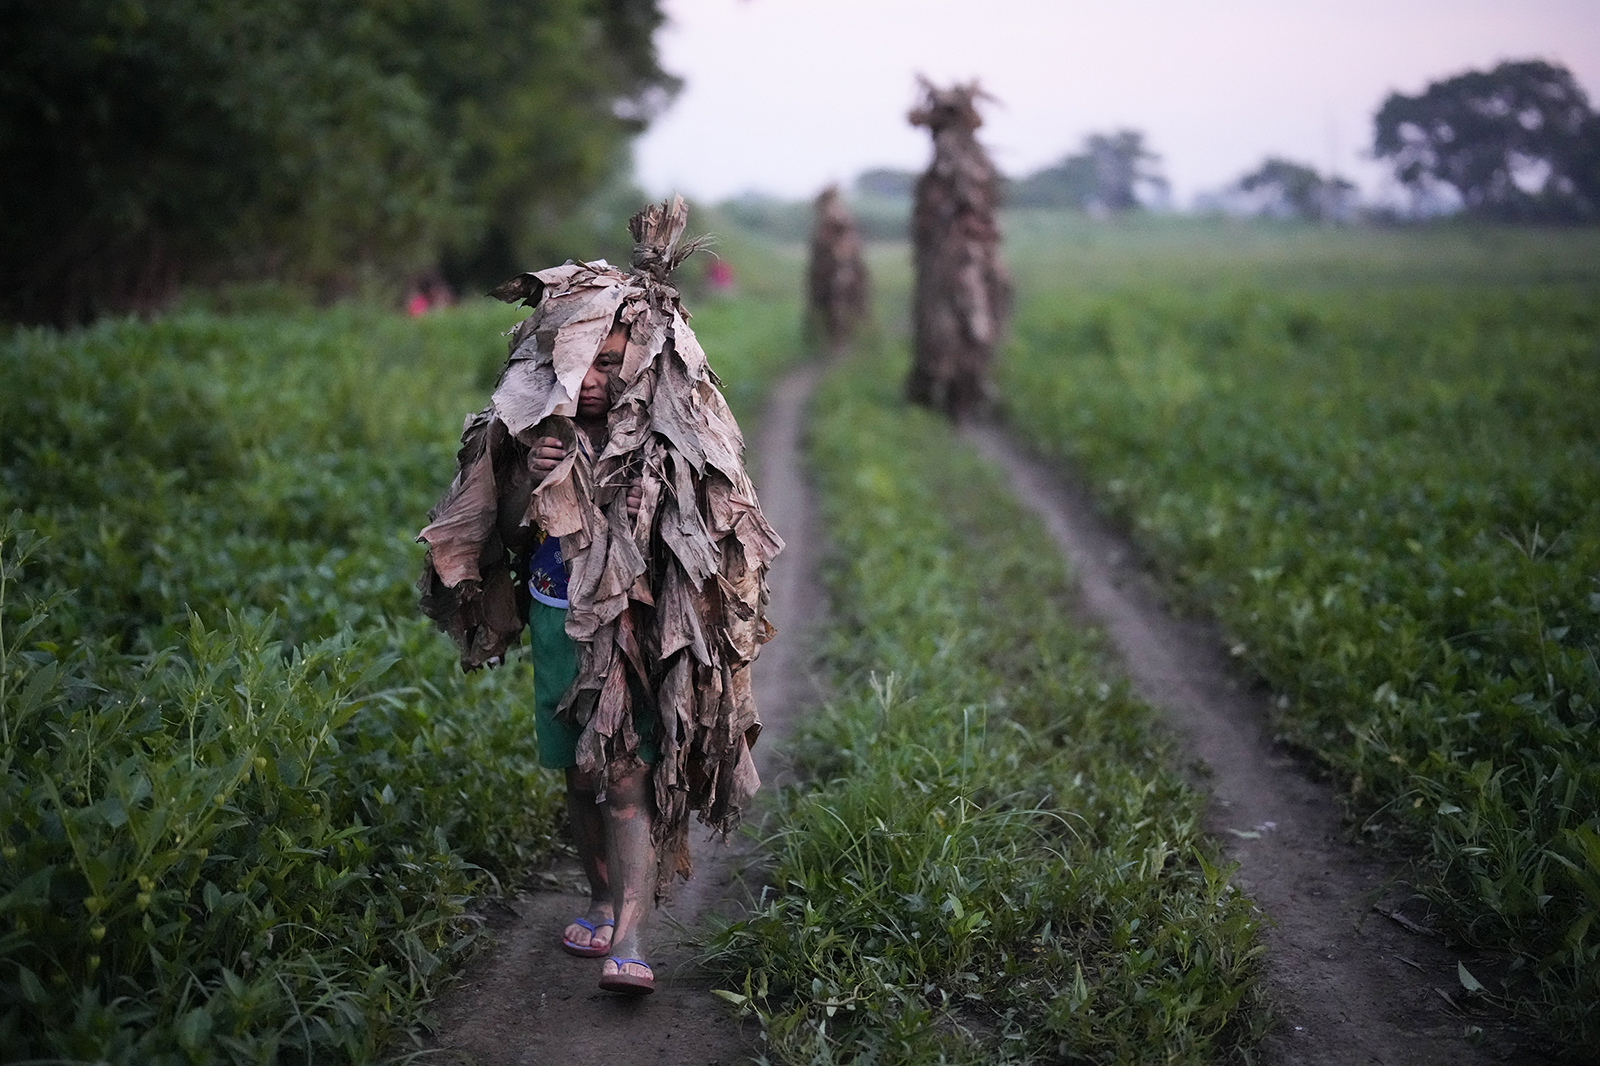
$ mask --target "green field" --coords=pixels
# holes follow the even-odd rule
[[[999,374],[1011,424],[1042,453],[1072,462],[1192,609],[1218,616],[1243,660],[1277,691],[1281,733],[1338,770],[1362,834],[1419,858],[1421,879],[1451,935],[1512,955],[1506,999],[1574,1047],[1600,1035],[1600,675],[1600,232],[1455,227],[1385,231],[1149,220],[1103,225],[1039,215],[1011,220],[1009,256],[1019,283],[1019,313]]]
[[[448,642],[416,616],[417,528],[451,473],[460,417],[483,404],[517,311],[486,302],[417,320],[361,307],[108,323],[70,335],[15,330],[0,344],[0,766],[0,1043],[6,1058],[101,1059],[115,1063],[364,1061],[404,1047],[429,995],[475,942],[467,903],[559,845],[558,781],[533,765],[523,663],[464,678]],[[1241,658],[1280,694],[1280,730],[1340,774],[1359,833],[1414,858],[1452,933],[1515,959],[1503,997],[1575,1047],[1594,1038],[1600,899],[1600,638],[1600,233],[1447,227],[1377,232],[1154,218],[1105,223],[1048,214],[1007,219],[1019,313],[998,373],[1011,421],[1041,452],[1074,464],[1190,609],[1219,616]],[[827,382],[814,410],[811,454],[828,522],[835,615],[821,652],[836,698],[799,741],[806,784],[785,793],[772,815],[772,890],[707,949],[741,1009],[758,1012],[780,1061],[1021,1061],[1064,1057],[1212,1061],[1247,1055],[1261,1028],[1254,924],[1197,827],[1200,800],[1171,773],[1172,752],[1065,613],[1070,578],[989,472],[938,422],[897,403],[908,277],[904,245],[874,246],[881,336]],[[714,297],[685,277],[695,322],[747,431],[778,370],[799,358],[799,254],[714,222],[739,282],[735,295]]]
[[[475,940],[465,904],[556,846],[561,782],[536,766],[526,663],[463,677],[450,644],[417,614],[413,585],[422,557],[413,537],[451,476],[461,417],[483,405],[519,311],[480,299],[467,308],[418,319],[358,308],[223,317],[191,312],[151,323],[109,322],[76,334],[12,331],[0,345],[0,559],[0,1058],[130,1063],[365,1061],[402,1047],[424,1003]],[[749,262],[738,300],[701,302],[700,325],[736,409],[748,416],[777,367],[800,354],[791,267],[728,242],[727,252]]]
[[[714,936],[707,953],[729,999],[761,1018],[771,1059],[785,1063],[1016,1063],[1052,1061],[1191,1063],[1234,1061],[1248,1051],[1266,1020],[1258,998],[1256,919],[1198,826],[1203,799],[1181,782],[1147,708],[1131,697],[1069,617],[1070,578],[1056,554],[1037,550],[1047,535],[945,422],[899,401],[905,349],[879,345],[829,376],[814,403],[812,454],[831,553],[827,569],[834,612],[821,650],[836,699],[803,722],[796,755],[805,782],[786,792],[765,832],[773,864],[755,913]]]

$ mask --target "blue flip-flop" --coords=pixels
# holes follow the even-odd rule
[[[603,957],[609,953],[610,941],[600,947],[592,944],[582,945],[573,942],[563,934],[562,941],[563,950],[572,955],[585,958]],[[601,927],[614,927],[614,920],[604,920],[593,924],[583,917],[576,917],[568,925],[578,925],[589,931],[592,935]]]
[[[617,964],[616,974],[607,974],[603,972],[599,980],[599,987],[603,990],[632,995],[644,995],[652,993],[655,989],[653,974],[649,977],[639,977],[622,972],[622,967],[629,964],[640,965],[651,971],[649,964],[639,959],[612,957],[608,960]]]

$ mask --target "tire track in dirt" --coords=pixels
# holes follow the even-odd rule
[[[1335,792],[1273,738],[1267,694],[1240,679],[1229,663],[1220,632],[1213,624],[1174,618],[1124,538],[1099,516],[1083,488],[1026,453],[999,428],[981,425],[967,431],[984,456],[1004,470],[1018,499],[1039,514],[1074,571],[1083,611],[1106,632],[1138,694],[1164,712],[1189,752],[1205,767],[1200,785],[1212,795],[1206,824],[1240,867],[1235,879],[1271,921],[1265,932],[1267,987],[1277,1021],[1262,1050],[1268,1062],[1290,1064],[1453,1064],[1547,1061],[1531,1048],[1526,1034],[1500,1019],[1472,1016],[1459,1006],[1458,961],[1473,966],[1475,957],[1376,912],[1375,907],[1425,929],[1427,910],[1404,881],[1405,868],[1347,841]]]
[[[658,990],[650,996],[630,1000],[597,990],[600,961],[575,958],[559,949],[560,930],[587,905],[587,888],[576,862],[562,862],[539,876],[539,886],[486,908],[496,945],[470,963],[462,979],[435,1007],[436,1031],[430,1043],[439,1060],[482,1066],[725,1066],[750,1060],[759,1052],[756,1028],[741,1025],[711,992],[711,980],[694,970],[686,933],[717,908],[743,898],[738,874],[753,856],[748,842],[736,837],[727,846],[706,840],[703,826],[693,836],[694,875],[653,918],[649,939]],[[826,607],[817,578],[814,506],[799,457],[806,407],[823,367],[812,363],[790,372],[774,386],[759,428],[752,465],[764,513],[787,543],[769,574],[771,619],[781,635],[762,649],[753,678],[764,728],[754,754],[765,787],[772,787],[789,773],[782,746],[794,720],[817,696],[808,669],[808,637]]]

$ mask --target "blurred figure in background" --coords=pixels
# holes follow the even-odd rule
[[[454,292],[437,269],[430,269],[415,279],[405,301],[405,308],[410,317],[418,317],[430,311],[453,306],[456,302]]]
[[[808,277],[808,330],[825,340],[831,350],[839,351],[849,344],[868,313],[869,281],[862,254],[862,243],[855,220],[845,203],[837,185],[831,185],[820,194],[816,201]]]
[[[705,272],[705,281],[708,288],[712,293],[722,295],[731,294],[735,287],[735,276],[732,266],[727,260],[720,257],[712,257],[708,262]]]
[[[1000,236],[995,217],[999,191],[999,173],[974,134],[982,122],[975,105],[982,93],[976,82],[941,90],[923,78],[924,102],[908,116],[912,124],[928,127],[934,137],[934,160],[916,185],[912,233],[915,275],[913,364],[905,386],[909,401],[940,410],[953,420],[975,414],[992,403],[989,369],[999,334],[1011,307],[1011,282],[998,254]]]

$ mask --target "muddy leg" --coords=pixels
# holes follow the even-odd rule
[[[609,859],[616,919],[616,930],[611,949],[613,959],[643,959],[642,933],[653,905],[657,872],[655,851],[651,839],[651,816],[649,790],[650,769],[642,766],[638,772],[611,783],[604,806]],[[643,978],[652,976],[647,965],[624,964],[619,968],[622,973]],[[618,964],[607,959],[602,974],[619,972]]]
[[[596,950],[609,946],[612,935],[611,923],[614,915],[611,884],[609,879],[605,821],[601,806],[596,801],[595,783],[591,776],[572,767],[566,771],[567,783],[567,805],[570,829],[579,858],[591,890],[591,901],[585,919],[596,928],[593,932],[576,923],[569,925],[563,935],[568,942],[583,947],[593,946]]]

